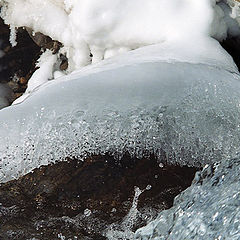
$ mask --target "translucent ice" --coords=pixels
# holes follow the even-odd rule
[[[166,53],[162,50],[162,55],[158,55],[159,46],[152,46],[130,52],[120,57],[93,65],[83,70],[47,83],[28,98],[23,103],[3,109],[0,114],[0,181],[6,181],[28,172],[36,167],[73,156],[83,159],[88,155],[109,153],[119,158],[127,151],[132,156],[140,157],[153,153],[162,161],[162,154],[167,156],[166,161],[174,163],[194,165],[202,165],[227,156],[231,156],[240,150],[239,142],[240,136],[240,79],[236,69],[230,57],[221,50],[217,50],[217,44],[215,50],[209,49],[209,55],[204,59],[203,55],[191,54],[190,58],[179,50]]]
[[[142,240],[174,240],[191,239],[202,240],[206,239],[213,240],[218,239],[235,240],[240,239],[240,179],[239,175],[240,167],[240,158],[239,156],[231,160],[227,159],[221,163],[217,163],[212,166],[206,165],[202,172],[197,173],[193,182],[192,186],[179,195],[175,200],[174,205],[171,209],[161,212],[157,218],[146,226],[138,230],[135,235],[135,239]]]

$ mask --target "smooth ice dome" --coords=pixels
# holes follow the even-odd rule
[[[91,154],[112,154],[117,158],[128,152],[131,156],[142,157],[153,153],[161,161],[162,154],[166,154],[168,162],[196,166],[213,162],[215,158],[220,159],[227,156],[233,156],[239,149],[239,129],[240,125],[239,110],[240,99],[239,94],[240,88],[239,75],[231,58],[219,45],[216,41],[212,40],[203,44],[205,51],[210,53],[207,58],[200,52],[187,52],[185,58],[183,53],[169,46],[157,45],[145,47],[99,63],[85,68],[80,71],[47,83],[29,95],[24,102],[0,111],[0,181],[6,181],[30,171],[36,167],[69,157],[76,157],[82,159]],[[163,55],[159,57],[157,53],[162,51]]]
[[[233,60],[212,37],[220,40],[226,37],[229,24],[221,7],[212,0],[161,0],[101,1],[91,0],[71,1],[1,0],[2,9],[1,14],[5,22],[11,26],[11,34],[10,38],[12,45],[16,44],[16,27],[26,27],[49,36],[53,39],[61,42],[64,46],[57,56],[48,51],[42,54],[38,62],[39,68],[29,81],[25,95],[14,103],[18,105],[0,111],[0,165],[0,181],[5,181],[16,177],[42,165],[72,156],[84,159],[87,155],[110,153],[119,158],[127,152],[132,156],[141,157],[145,154],[153,154],[161,160],[163,152],[169,161],[197,166],[212,162],[215,157],[221,158],[234,155],[239,149],[238,143],[239,131],[239,75]],[[57,68],[60,54],[67,54],[69,66],[68,72],[77,71],[65,77]],[[55,76],[56,80],[51,81]]]

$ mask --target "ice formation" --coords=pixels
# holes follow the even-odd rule
[[[106,239],[133,239],[134,235],[133,228],[134,225],[138,219],[140,214],[137,208],[139,198],[141,194],[147,190],[149,190],[151,189],[151,185],[147,185],[146,189],[141,190],[140,188],[135,186],[135,194],[133,200],[132,205],[128,213],[124,218],[121,224],[112,224],[109,226],[107,228],[103,233],[104,236],[108,238]]]
[[[169,161],[198,166],[211,162],[216,158],[232,156],[239,150],[239,129],[240,125],[239,110],[240,99],[239,95],[240,85],[238,72],[231,58],[219,45],[217,41],[213,40],[203,45],[207,48],[202,52],[185,52],[186,56],[177,48],[160,44],[146,47],[126,53],[121,56],[103,61],[85,68],[80,71],[61,78],[56,81],[48,82],[35,92],[22,103],[2,110],[0,114],[0,181],[5,181],[16,177],[30,171],[35,167],[72,156],[84,159],[89,154],[102,154],[109,153],[119,157],[128,152],[133,156],[141,157],[145,154],[153,153],[161,159],[162,150],[166,153]],[[162,55],[155,54],[162,50]],[[205,52],[209,53],[206,58]]]
[[[182,165],[201,166],[213,163],[197,175],[192,186],[179,196],[175,201],[174,207],[161,213],[157,219],[135,233],[135,239],[151,239],[239,239],[239,157],[232,159],[240,150],[240,77],[236,67],[231,58],[213,38],[221,40],[228,35],[239,36],[239,3],[233,0],[220,1],[210,0],[114,0],[81,0],[77,1],[51,0],[0,0],[2,7],[1,15],[11,27],[11,44],[16,45],[16,27],[27,27],[51,37],[64,45],[59,54],[64,54],[68,57],[69,65],[68,72],[76,71],[66,77],[56,69],[58,55],[54,55],[49,51],[42,54],[38,63],[39,68],[30,80],[26,94],[14,103],[20,103],[0,111],[0,182],[4,182],[18,177],[41,165],[72,157],[83,159],[90,154],[113,154],[117,159],[127,152],[132,156],[142,157],[153,153],[159,160]],[[133,236],[131,232],[124,231],[132,228],[127,220],[120,231],[107,233]],[[0,85],[0,107],[6,105],[5,89]],[[135,206],[127,217],[135,217],[137,210]],[[57,77],[57,81],[47,81]],[[59,233],[60,238],[64,237]]]
[[[192,186],[176,197],[173,207],[168,210],[162,211],[156,219],[143,228],[137,231],[134,239],[143,240],[171,240],[194,239],[202,240],[207,239],[228,239],[235,240],[240,239],[240,179],[239,175],[240,167],[240,159],[238,155],[235,159],[225,159],[222,163],[218,163],[213,166],[205,166],[205,168],[195,176]]]

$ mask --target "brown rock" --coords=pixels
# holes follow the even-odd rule
[[[140,212],[147,208],[156,209],[165,209],[171,207],[175,196],[191,184],[196,169],[185,167],[165,165],[161,168],[154,158],[148,159],[132,159],[126,156],[122,159],[121,164],[116,162],[112,157],[106,156],[96,156],[88,159],[84,162],[74,160],[70,160],[39,168],[17,180],[11,181],[0,186],[0,217],[2,212],[5,212],[4,218],[0,218],[0,239],[27,239],[23,237],[42,239],[57,239],[57,233],[62,233],[67,239],[76,236],[80,239],[84,236],[90,239],[106,239],[100,235],[104,228],[108,225],[115,222],[121,222],[123,218],[128,212],[131,206],[134,194],[135,185],[141,189],[145,189],[147,185],[151,185],[151,189],[141,194],[138,206]],[[22,238],[9,238],[8,232],[14,233],[16,235],[21,231]],[[140,218],[137,223],[138,228],[146,223],[146,219]],[[91,213],[90,216],[83,215],[84,210]]]
[[[25,77],[21,77],[19,80],[19,83],[22,85],[26,85],[27,83],[27,79]]]

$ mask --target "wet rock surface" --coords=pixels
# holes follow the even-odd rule
[[[76,160],[70,160],[39,168],[17,180],[14,180],[0,185],[0,239],[47,239],[106,239],[102,235],[103,230],[109,225],[113,223],[120,223],[130,210],[134,196],[134,188],[147,189],[140,195],[137,208],[142,214],[135,223],[137,226],[132,226],[133,229],[144,225],[154,217],[159,210],[170,208],[172,206],[174,197],[190,185],[197,169],[177,166],[169,166],[157,163],[155,159],[132,159],[126,156],[122,159],[121,164],[117,163],[113,157],[105,156],[96,156],[89,158],[83,162]]]

